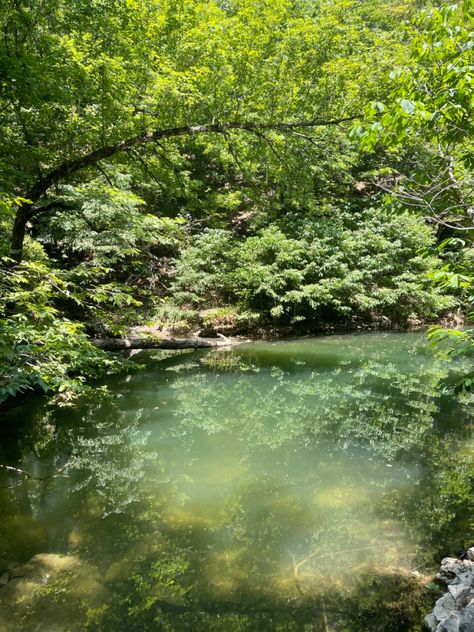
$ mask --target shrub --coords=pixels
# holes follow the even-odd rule
[[[286,326],[304,322],[306,326],[322,326],[330,322],[345,324],[388,322],[393,325],[405,325],[411,319],[429,319],[452,306],[453,300],[429,282],[428,275],[440,263],[435,257],[420,254],[434,242],[433,234],[421,219],[406,213],[394,214],[385,208],[371,208],[361,211],[348,208],[334,218],[297,220],[282,227],[272,224],[240,242],[229,232],[222,230],[208,230],[196,237],[175,263],[175,279],[172,286],[173,302],[181,308],[193,310],[230,304],[236,305],[241,312],[258,313],[260,322]]]
[[[92,344],[84,330],[84,326],[65,317],[54,304],[60,294],[72,298],[70,287],[62,274],[53,270],[44,262],[27,262],[15,267],[8,265],[12,261],[0,260],[0,320],[0,403],[9,398],[30,389],[41,389],[45,392],[62,392],[64,401],[69,400],[73,394],[82,391],[86,378],[97,377],[111,370],[118,370],[124,366],[121,361],[98,349]]]

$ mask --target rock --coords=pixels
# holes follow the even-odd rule
[[[438,621],[435,616],[431,613],[430,614],[426,616],[424,620],[425,624],[425,627],[432,632],[436,632],[436,630],[438,626]]]
[[[467,599],[470,594],[470,589],[469,585],[463,584],[454,584],[448,586],[448,590],[451,594],[456,602],[460,600]]]
[[[442,622],[438,628],[438,632],[460,632],[460,619],[456,614],[446,619]]]
[[[460,632],[474,632],[474,604],[471,604],[467,606],[463,613],[461,620]]]
[[[455,601],[453,597],[450,593],[447,593],[438,599],[433,610],[434,616],[441,622],[450,617],[456,610],[456,606]]]
[[[88,608],[92,610],[103,607],[110,599],[110,592],[104,584],[100,571],[96,567],[74,555],[65,555],[53,553],[40,553],[14,569],[7,584],[0,588],[0,632],[16,632],[20,630],[42,632],[63,632],[67,630],[80,632],[84,629],[77,614],[78,608]],[[55,599],[51,597],[60,593],[69,595],[67,599]],[[18,627],[20,620],[22,625]]]
[[[69,569],[78,562],[77,556],[51,553],[41,553],[34,556],[29,561],[18,568],[19,574],[25,575],[42,577],[55,575],[58,573]]]
[[[457,562],[459,560],[456,558],[450,557],[446,557],[441,560],[441,565],[442,567],[448,564],[452,564]]]
[[[474,547],[468,550],[467,559],[459,559],[448,557],[443,559],[438,573],[436,577],[447,585],[447,590],[442,597],[437,600],[432,613],[425,618],[425,625],[432,632],[474,632]]]
[[[2,587],[6,585],[10,580],[10,573],[7,569],[0,577],[0,587]]]
[[[467,560],[461,560],[454,558],[444,558],[442,561],[441,568],[436,577],[448,585],[454,583],[463,583],[470,584],[474,579],[474,562]]]

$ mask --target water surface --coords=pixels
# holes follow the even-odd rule
[[[443,384],[455,367],[433,357],[422,334],[375,333],[249,344],[229,349],[172,354],[144,353],[145,370],[107,380],[108,396],[100,387],[75,410],[33,399],[8,412],[2,426],[1,462],[22,468],[43,482],[3,471],[0,493],[0,560],[15,575],[0,592],[0,628],[7,631],[120,630],[375,630],[416,630],[424,608],[438,596],[430,593],[429,574],[440,556],[466,544],[474,537],[472,514],[472,402],[443,392]]]

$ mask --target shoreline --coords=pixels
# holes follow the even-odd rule
[[[440,569],[436,576],[437,580],[445,584],[446,590],[442,596],[437,600],[431,612],[424,618],[425,628],[431,632],[474,632],[474,546],[466,550],[465,559],[447,557],[442,560]]]

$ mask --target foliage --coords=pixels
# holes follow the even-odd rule
[[[359,137],[363,148],[371,151],[380,143],[388,150],[388,161],[394,169],[391,178],[392,191],[404,206],[418,209],[427,215],[429,220],[437,225],[440,235],[445,237],[437,248],[445,260],[444,265],[432,275],[435,282],[444,288],[461,295],[468,312],[473,309],[473,273],[472,242],[474,230],[473,217],[474,115],[474,12],[471,0],[463,0],[456,4],[443,3],[438,6],[428,6],[419,13],[409,28],[410,40],[410,63],[391,72],[391,91],[388,100],[374,102],[367,108],[365,121],[353,131]],[[434,344],[452,342],[451,354],[470,354],[472,346],[472,331],[464,333],[434,328],[429,335]],[[455,385],[456,390],[472,387],[472,371]]]
[[[472,0],[463,0],[457,4],[445,4],[428,7],[419,13],[410,28],[410,58],[407,65],[395,69],[391,74],[391,92],[386,102],[375,102],[368,106],[365,123],[354,130],[361,140],[362,146],[369,149],[381,142],[391,152],[393,164],[398,172],[398,183],[394,190],[406,205],[418,207],[443,226],[454,226],[461,230],[472,227],[472,177],[474,162],[473,146],[474,94],[474,33],[471,28],[474,21]]]
[[[411,319],[431,318],[454,303],[428,283],[427,275],[439,262],[434,258],[421,257],[419,251],[433,243],[431,232],[422,222],[407,214],[395,214],[384,208],[353,209],[338,210],[336,217],[324,217],[317,220],[292,220],[281,228],[273,224],[261,230],[258,234],[239,241],[229,231],[208,230],[196,236],[176,262],[175,279],[172,289],[174,303],[194,311],[203,305],[238,304],[243,316],[258,317],[262,323],[289,325],[304,322],[310,325],[322,326],[334,323],[386,322],[393,325],[405,323]]]
[[[432,279],[440,287],[459,297],[469,323],[474,319],[474,251],[472,238],[464,239],[457,237],[449,237],[441,242],[436,249],[443,257],[445,261],[443,265],[432,273]],[[442,355],[454,358],[465,356],[472,361],[474,355],[474,329],[459,330],[433,325],[428,329],[428,336],[435,350]],[[463,376],[458,376],[456,380],[447,382],[446,386],[454,389],[457,393],[474,390],[474,369],[470,368]]]
[[[65,185],[59,189],[60,194],[55,198],[58,208],[54,214],[43,219],[38,231],[37,240],[51,252],[60,254],[62,266],[67,266],[68,262],[87,261],[87,265],[124,266],[138,256],[143,257],[147,255],[147,247],[157,243],[168,246],[177,245],[181,241],[180,226],[184,220],[161,217],[144,212],[144,201],[131,191],[131,176],[123,171],[119,171],[109,167],[106,181],[102,178],[92,180],[80,186]]]
[[[149,289],[126,284],[154,262],[150,247],[158,241],[169,246],[180,242],[180,219],[160,218],[143,212],[143,202],[130,191],[130,177],[120,171],[110,169],[106,182],[96,179],[76,187],[65,185],[53,201],[60,210],[41,222],[35,239],[27,238],[24,251],[27,260],[15,267],[7,257],[2,260],[0,290],[1,346],[1,372],[0,401],[30,389],[40,388],[44,391],[60,391],[63,404],[83,389],[86,380],[120,368],[123,363],[94,347],[89,338],[91,334],[122,335],[128,326],[136,322],[138,309],[145,313],[151,298]],[[15,201],[4,198],[1,216],[5,223],[12,221],[11,209]],[[53,254],[61,258],[59,262],[50,259]]]
[[[138,135],[155,128],[228,120],[270,121],[323,118],[358,107],[361,97],[378,91],[380,78],[393,61],[393,53],[404,55],[394,24],[410,12],[410,3],[372,2],[361,7],[359,2],[340,3],[324,2],[316,6],[311,3],[286,0],[255,2],[248,0],[227,3],[192,0],[182,3],[148,1],[137,3],[44,1],[38,8],[28,0],[22,0],[2,12],[0,61],[4,74],[2,89],[2,125],[6,131],[0,146],[0,157],[5,187],[27,190],[37,177],[38,164],[44,170],[105,144]],[[248,140],[260,154],[261,142],[258,137]],[[157,148],[167,154],[167,145]],[[276,135],[277,148],[283,141]],[[184,151],[180,161],[188,162]]]
[[[435,325],[429,328],[428,336],[435,348],[440,352],[452,357],[464,356],[471,359],[474,358],[474,330],[458,330],[445,328],[438,325]],[[454,381],[448,382],[448,385],[453,386],[457,393],[463,390],[470,391],[474,390],[474,369],[458,378]]]
[[[13,198],[6,194],[2,194],[0,191],[0,257],[4,257],[8,255],[10,250],[10,244],[9,237],[11,233],[15,214],[15,207],[24,200],[21,198]]]
[[[63,394],[63,401],[67,401],[73,393],[82,390],[85,380],[120,368],[120,362],[95,348],[84,331],[84,326],[65,318],[54,304],[58,293],[69,299],[80,300],[70,292],[69,286],[63,275],[57,275],[45,262],[29,262],[13,269],[7,260],[3,260],[1,269],[0,316],[0,403],[9,397],[38,387],[45,392],[57,391]]]

